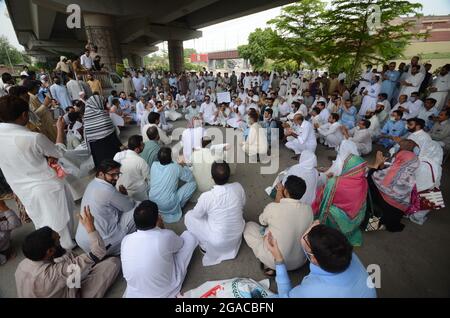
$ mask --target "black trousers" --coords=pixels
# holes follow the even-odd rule
[[[387,231],[394,232],[399,232],[403,230],[404,226],[401,222],[404,213],[400,210],[392,206],[385,201],[377,187],[374,182],[372,178],[373,173],[377,170],[371,169],[368,176],[368,181],[372,207],[375,216],[379,217],[381,224],[386,226]]]
[[[116,153],[120,152],[121,143],[117,136],[115,132],[106,137],[102,139],[90,142],[91,155],[92,154],[95,166],[97,168],[103,160],[108,159],[113,159]]]

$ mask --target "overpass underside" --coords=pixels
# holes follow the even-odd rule
[[[290,3],[295,1],[289,0],[250,0],[240,1],[218,0],[76,0],[5,0],[9,14],[19,41],[30,55],[41,60],[66,52],[81,55],[86,44],[90,42],[98,46],[98,51],[103,63],[112,68],[126,57],[132,66],[139,67],[143,65],[143,57],[157,50],[156,44],[167,40],[171,71],[178,72],[183,69],[183,41],[202,37],[202,32],[197,29],[211,25]],[[69,28],[67,22],[69,15],[67,9],[70,4],[77,4],[81,10],[79,28]]]

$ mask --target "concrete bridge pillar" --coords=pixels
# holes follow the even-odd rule
[[[83,15],[88,42],[92,43],[98,47],[98,53],[101,57],[101,62],[112,71],[116,69],[116,63],[123,63],[121,56],[121,51],[114,27],[114,24],[112,16],[87,13]]]
[[[172,72],[179,73],[183,71],[184,67],[184,56],[183,41],[179,40],[169,40],[168,43],[168,51],[169,57],[170,71]]]
[[[137,68],[142,68],[144,65],[144,61],[143,57],[137,54],[131,54],[127,56],[128,62],[130,67]]]

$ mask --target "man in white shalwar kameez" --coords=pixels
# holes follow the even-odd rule
[[[193,174],[197,184],[197,190],[201,193],[211,190],[215,184],[211,174],[211,167],[214,162],[220,162],[224,160],[228,162],[226,158],[228,154],[226,150],[231,146],[227,144],[214,145],[209,148],[206,147],[211,143],[211,137],[205,136],[202,140],[202,148],[194,149],[191,160],[192,162]],[[236,169],[236,163],[230,164],[231,174],[233,175]]]
[[[57,158],[63,157],[65,151],[54,144],[46,137],[39,133],[32,132],[25,127],[29,120],[29,105],[23,100],[14,96],[3,96],[0,100],[0,142],[3,151],[0,157],[0,168],[13,191],[19,198],[24,206],[36,229],[48,226],[59,233],[62,247],[66,249],[72,249],[75,245],[72,239],[73,235],[73,200],[68,185],[58,177],[55,171],[49,166],[50,162],[55,163]],[[57,143],[63,144],[65,121],[61,118],[57,121]]]
[[[202,120],[198,117],[194,117],[188,123],[188,128],[183,131],[182,135],[183,153],[184,159],[186,163],[191,163],[191,156],[194,149],[201,148],[202,144],[202,139],[205,135],[205,129],[203,128],[203,124]]]
[[[201,195],[195,208],[187,213],[185,217],[185,226],[199,241],[200,248],[205,252],[203,259],[203,266],[209,266],[216,265],[225,260],[234,259],[238,253],[242,238],[245,222],[243,218],[243,211],[246,201],[246,196],[243,187],[238,183],[228,183],[230,175],[230,166],[225,162],[221,163],[213,163],[211,173],[216,184],[213,189]]]
[[[360,119],[365,117],[364,116],[366,115],[367,111],[375,111],[378,99],[378,95],[380,94],[381,86],[379,82],[380,76],[378,75],[373,75],[372,79],[369,86],[368,86],[364,92],[364,98],[363,98],[360,110],[358,114]]]
[[[286,143],[286,147],[294,151],[297,156],[303,151],[307,149],[314,153],[317,146],[317,142],[314,130],[312,124],[305,120],[301,114],[297,114],[294,118],[293,123],[295,126],[288,129],[286,135],[289,141]]]
[[[420,66],[413,66],[409,69],[411,73],[407,76],[405,80],[400,82],[401,86],[400,93],[402,95],[407,95],[409,98],[413,92],[418,92],[423,81],[425,76],[424,73],[420,73]]]
[[[436,101],[436,107],[440,112],[443,108],[447,99],[448,94],[450,90],[450,65],[443,66],[437,77],[433,80],[432,84],[429,89],[431,93],[429,98],[434,98]]]
[[[215,104],[216,103],[211,102],[211,100],[210,96],[205,96],[205,102],[201,105],[200,110],[200,114],[203,118],[204,122],[210,125],[215,125],[216,121],[216,116],[217,108]]]
[[[136,201],[141,201],[148,200],[149,183],[150,175],[150,168],[147,163],[139,154],[143,151],[144,147],[143,138],[139,135],[129,137],[128,142],[128,149],[118,153],[114,156],[113,160],[121,164],[120,170],[121,174],[117,182],[116,188],[119,190],[120,186],[124,186],[127,191],[128,195]]]
[[[320,125],[316,124],[316,127],[318,131],[318,135],[325,145],[331,148],[337,148],[343,140],[343,136],[341,130],[341,124],[339,121],[339,114],[333,113],[329,116],[328,123],[324,125]]]
[[[180,236],[176,235],[173,231],[164,229],[164,224],[158,213],[158,206],[150,201],[144,201],[134,210],[134,221],[138,232],[127,235],[123,240],[121,246],[121,256],[123,275],[127,282],[127,287],[124,296],[126,298],[174,298],[179,294],[193,253],[198,243],[197,239],[187,230]]]

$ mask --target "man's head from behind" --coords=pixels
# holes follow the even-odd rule
[[[114,186],[116,186],[117,180],[119,179],[120,175],[120,170],[121,164],[111,159],[104,159],[97,168],[97,172],[96,177],[105,181],[109,183]]]
[[[142,202],[134,211],[134,215],[133,215],[137,230],[142,231],[147,231],[152,229],[156,227],[158,223],[159,217],[159,210],[157,205],[153,202],[148,200]]]
[[[22,246],[22,250],[25,257],[33,261],[48,261],[62,256],[67,252],[60,246],[59,234],[47,226],[35,231],[31,233],[26,237]]]
[[[212,165],[211,170],[211,174],[215,184],[220,185],[225,185],[229,180],[231,174],[230,169],[230,167],[227,162],[223,161],[221,162],[214,162]]]
[[[160,114],[156,112],[150,112],[148,116],[148,121],[151,125],[152,124],[158,125],[160,121]]]
[[[140,135],[132,135],[128,140],[128,149],[137,153],[138,154],[142,153],[142,152],[144,149],[143,137]]]
[[[300,200],[304,195],[306,191],[306,184],[305,182],[302,178],[292,175],[290,176],[289,176],[284,184],[284,189],[283,191],[284,197],[289,198],[296,200]]]
[[[8,95],[0,98],[0,122],[11,123],[18,124],[24,126],[28,123],[29,117],[29,107],[28,103],[22,98],[15,96]]]
[[[149,140],[158,141],[160,139],[158,130],[156,126],[153,126],[149,127],[146,133]]]
[[[336,274],[344,272],[351,264],[353,248],[345,236],[340,231],[324,225],[320,224],[313,227],[302,237],[301,242],[303,248],[305,252],[309,257],[311,262],[327,272]]]
[[[164,147],[160,149],[158,153],[158,160],[160,163],[160,164],[165,166],[171,164],[172,162],[172,152],[171,148],[167,147]]]

